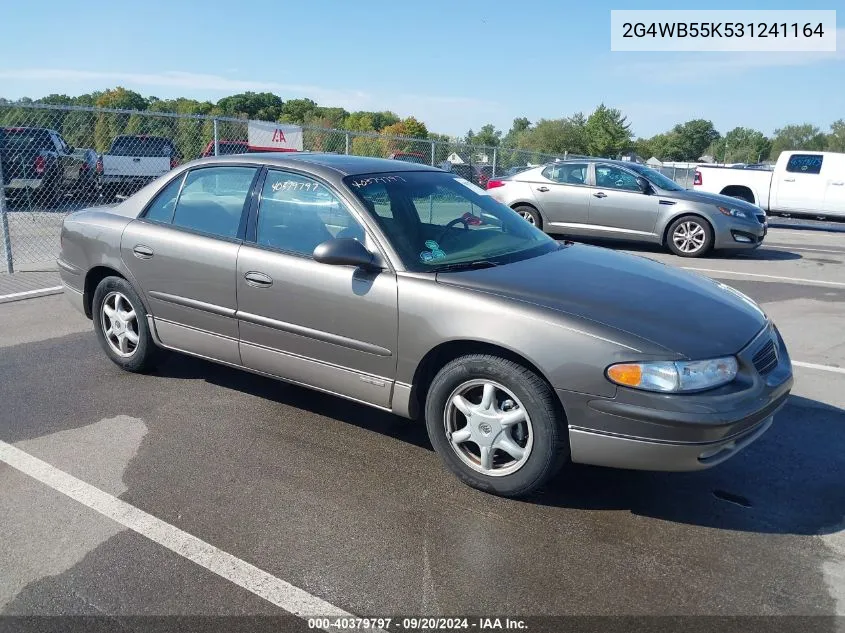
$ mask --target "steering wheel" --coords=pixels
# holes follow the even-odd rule
[[[454,219],[447,223],[441,232],[438,236],[437,240],[438,244],[442,241],[444,237],[452,226],[458,223],[463,223],[465,230],[469,230],[469,224],[467,220],[463,217],[459,217]]]

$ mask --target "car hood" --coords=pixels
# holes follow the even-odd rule
[[[765,213],[760,207],[743,200],[733,197],[719,194],[700,191],[688,190],[681,191],[661,192],[660,197],[682,200],[699,203],[731,207],[746,210],[756,215],[760,215]]]
[[[437,282],[490,293],[593,321],[634,336],[691,359],[698,359],[733,354],[741,350],[766,324],[766,316],[755,303],[740,293],[716,281],[641,257],[576,243],[542,256],[486,269],[438,273]]]

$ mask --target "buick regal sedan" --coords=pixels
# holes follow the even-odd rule
[[[721,283],[642,258],[588,245],[557,242],[469,181],[432,167],[384,159],[303,153],[295,155],[261,154],[207,158],[181,166],[116,206],[72,212],[63,223],[59,264],[67,298],[90,319],[105,355],[124,370],[140,373],[154,367],[167,349],[313,388],[425,423],[432,444],[447,468],[468,485],[503,496],[524,496],[548,482],[567,461],[621,468],[680,471],[706,469],[731,457],[765,433],[793,385],[791,361],[777,328],[753,301]]]

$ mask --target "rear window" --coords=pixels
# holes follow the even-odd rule
[[[5,128],[2,133],[5,138],[4,146],[11,149],[26,150],[41,150],[46,149],[51,150],[55,149],[53,142],[47,130],[12,128]]]
[[[173,153],[173,146],[170,140],[162,138],[150,137],[118,137],[114,141],[108,154],[119,156],[148,157],[170,157]]]
[[[794,154],[790,158],[787,164],[786,171],[796,173],[819,174],[822,166],[823,159],[823,155]]]

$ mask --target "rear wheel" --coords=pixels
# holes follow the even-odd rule
[[[131,372],[143,372],[152,369],[160,360],[162,352],[154,343],[147,320],[147,314],[139,296],[124,278],[111,276],[103,279],[96,288],[93,299],[92,314],[96,335],[107,356],[121,368]]]
[[[701,257],[711,250],[714,240],[712,228],[706,220],[697,216],[687,215],[676,219],[670,226],[667,232],[666,244],[670,251],[681,257]]]
[[[448,363],[436,376],[429,389],[426,401],[426,425],[432,445],[448,469],[469,486],[494,494],[510,497],[524,496],[538,489],[556,474],[569,456],[566,426],[555,404],[554,395],[547,383],[533,372],[518,364],[493,355],[468,355]]]
[[[519,205],[513,208],[524,220],[542,230],[542,220],[537,210],[530,206],[526,205]]]

